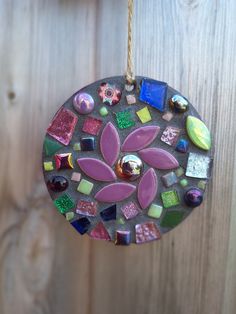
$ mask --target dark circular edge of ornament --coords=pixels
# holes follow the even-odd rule
[[[80,116],[73,106],[73,99],[75,95],[79,92],[85,92],[91,94],[95,102],[95,106],[100,100],[98,94],[98,89],[101,83],[106,82],[120,86],[122,93],[122,97],[118,105],[124,101],[124,96],[135,93],[138,97],[140,88],[141,81],[144,79],[148,79],[153,80],[159,82],[165,82],[144,76],[135,76],[135,86],[134,90],[130,91],[125,91],[125,86],[127,83],[125,76],[113,76],[111,77],[103,78],[85,86],[73,93],[73,95],[69,97],[53,116],[50,121],[54,118],[59,110],[63,107],[68,108],[78,116]],[[165,111],[161,113],[162,112],[156,111],[159,115],[158,125],[161,127],[169,123],[160,118],[166,111],[170,111],[168,103],[168,99],[172,96],[176,94],[180,95],[185,98],[187,98],[177,90],[171,87],[167,83],[166,107]],[[206,196],[208,183],[211,178],[214,150],[213,137],[212,140],[212,146],[209,152],[206,152],[198,148],[189,140],[191,144],[191,152],[196,153],[200,153],[210,157],[212,161],[211,167],[211,171],[209,177],[204,181],[207,181],[206,188],[204,192],[204,200]],[[181,222],[174,227],[170,228],[164,228],[160,226],[160,218],[158,223],[156,223],[162,235],[170,231],[175,228],[185,220],[193,210],[198,207],[191,208],[185,205],[180,207],[186,212]],[[189,104],[189,109],[186,113],[176,114],[180,116],[185,123],[186,118],[188,115],[192,115],[202,120],[201,116],[200,116],[187,97]],[[48,191],[53,201],[57,196],[61,194],[53,192],[48,189]],[[44,171],[43,172],[45,182],[53,175]],[[181,163],[184,157],[179,158],[178,154],[178,160],[183,168],[186,169],[186,162]],[[182,188],[184,192],[188,190],[192,187],[197,187],[190,183],[186,188]],[[70,183],[67,191],[70,195],[71,190],[74,190],[74,186],[73,189]],[[70,143],[68,146],[64,146],[62,153],[72,146]],[[110,205],[107,203],[101,203],[102,207],[106,208]],[[43,149],[42,158],[42,162],[44,162],[46,157]],[[194,182],[195,179],[187,177],[188,182]],[[141,222],[147,221],[146,219],[150,220],[147,215],[144,214],[145,219]],[[111,241],[107,242],[114,242],[115,238],[113,234]],[[130,244],[136,244],[133,237]],[[50,139],[54,139],[45,132],[45,138],[47,135]],[[175,151],[173,148],[172,155],[177,156]],[[157,191],[160,199],[160,194],[162,191],[162,189]],[[181,192],[180,197],[183,201],[183,195]],[[160,183],[160,174],[157,179]],[[174,207],[173,210],[178,210],[178,207]],[[147,104],[142,102],[144,108]],[[168,170],[166,173],[170,172],[172,170]],[[67,177],[69,181],[70,176],[67,176]],[[177,189],[179,193],[180,187]],[[165,209],[163,206],[163,210],[169,210]],[[59,172],[58,175],[62,175]],[[135,201],[138,202],[135,197]],[[125,200],[126,203],[129,200]],[[95,224],[91,225],[94,227]],[[186,135],[187,139],[189,137]],[[155,124],[155,121],[152,122]],[[115,104],[114,110],[116,106]],[[73,154],[73,148],[72,151]]]

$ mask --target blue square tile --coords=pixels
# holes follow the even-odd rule
[[[143,79],[141,85],[140,95],[139,97],[140,101],[144,102],[157,109],[162,112],[163,112],[165,108],[165,104],[167,89],[167,83],[153,80],[149,79]]]
[[[71,221],[71,225],[82,235],[85,234],[88,230],[90,226],[91,223],[90,222],[86,217],[83,217],[79,219],[72,222]]]
[[[178,142],[176,147],[175,150],[182,153],[186,153],[187,152],[189,147],[189,143],[188,141],[184,139],[180,139]]]
[[[83,138],[80,140],[81,150],[82,151],[94,151],[95,149],[95,141],[94,137],[85,137],[87,138]]]
[[[102,210],[100,214],[102,219],[104,220],[102,221],[108,221],[117,219],[116,218],[116,204],[114,204],[107,208],[103,210]]]

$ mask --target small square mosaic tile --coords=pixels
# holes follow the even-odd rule
[[[127,95],[126,98],[128,104],[131,105],[136,104],[136,99],[135,95],[131,94],[129,95]]]
[[[178,181],[178,179],[175,173],[176,172],[171,171],[173,172],[170,172],[161,177],[162,180],[164,185],[167,187],[169,187],[177,183]]]
[[[94,151],[95,147],[95,139],[92,137],[86,137],[82,138],[80,142],[81,146],[81,150],[84,151]]]
[[[65,213],[70,211],[75,207],[75,203],[73,199],[67,194],[66,193],[59,196],[55,201],[54,199],[54,204],[57,208],[61,214],[65,214]]]
[[[180,203],[180,201],[179,196],[176,190],[172,190],[170,191],[166,191],[161,193],[161,197],[163,202],[164,207],[167,208],[173,207],[179,205]]]
[[[188,161],[187,163],[186,176],[194,178],[205,179],[206,179],[210,176],[210,172],[211,158],[207,156],[195,153],[189,153]]]
[[[133,113],[130,109],[126,109],[126,110],[118,112],[114,115],[116,115],[116,119],[118,127],[121,129],[125,129],[131,127],[135,125],[134,116],[133,118]]]
[[[81,178],[81,174],[77,172],[73,172],[71,178],[72,181],[79,182]]]
[[[93,135],[98,135],[99,132],[102,126],[102,120],[96,119],[98,118],[91,117],[87,117],[85,121],[84,122],[82,130],[84,132]]]
[[[174,114],[173,113],[168,111],[168,112],[165,113],[162,117],[162,119],[168,122],[172,120],[174,116]]]
[[[128,229],[128,231],[124,230],[117,230],[116,233],[116,237],[115,244],[118,245],[129,245],[131,242],[131,233]]]
[[[161,141],[167,144],[167,145],[174,146],[176,143],[178,139],[180,133],[180,129],[177,128],[172,126],[167,126],[163,133],[161,137]]]
[[[135,203],[131,201],[131,202],[124,204],[120,209],[124,216],[127,220],[130,219],[134,218],[135,217],[140,213],[140,209],[138,207]]]
[[[44,162],[43,166],[44,164],[44,170],[47,171],[52,171],[54,169],[53,162],[49,161],[48,162]]]
[[[79,192],[86,195],[90,195],[91,192],[93,188],[93,183],[84,179],[82,179],[79,184],[77,190]]]
[[[163,209],[163,207],[159,205],[155,204],[151,204],[151,205],[148,211],[148,215],[149,217],[159,219],[161,216]]]
[[[143,107],[145,108],[141,109],[138,111],[136,113],[140,120],[143,124],[151,121],[152,119],[149,109],[147,107]]]

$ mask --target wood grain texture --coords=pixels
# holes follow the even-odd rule
[[[236,306],[236,247],[235,243],[236,231],[235,193],[236,187],[235,130],[236,104],[236,29],[235,22],[236,0],[136,0],[135,15],[136,73],[165,81],[188,97],[201,114],[213,133],[215,144],[215,160],[213,176],[204,205],[194,211],[186,221],[160,241],[141,246],[116,247],[107,243],[92,241],[77,234],[54,209],[42,181],[41,170],[41,150],[45,129],[57,108],[74,92],[85,85],[101,78],[125,73],[126,51],[127,11],[126,0],[0,0],[0,169],[0,314],[62,314],[67,313],[90,314],[130,313],[149,314],[234,314]]]

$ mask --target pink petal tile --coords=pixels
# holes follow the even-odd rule
[[[166,170],[174,169],[178,167],[179,167],[179,163],[175,157],[171,154],[165,150],[158,148],[150,147],[152,148],[147,148],[140,151],[139,150],[139,155],[144,162],[145,162],[152,167],[157,168],[155,169]]]
[[[100,148],[104,159],[108,165],[113,166],[119,155],[120,149],[120,140],[119,135],[116,129],[112,123],[108,122],[104,129],[103,129],[100,140]]]
[[[77,160],[77,161],[81,169],[86,175],[95,180],[100,181],[104,181],[106,182],[113,181],[117,178],[114,172],[107,164],[100,160],[93,158],[81,158]]]
[[[144,209],[148,207],[152,202],[154,199],[156,195],[158,186],[157,177],[154,169],[150,168],[142,177],[138,186],[138,192],[137,194],[139,203],[142,209]]]
[[[114,183],[107,186],[106,186],[96,193],[98,194],[95,195],[95,199],[102,202],[106,202],[110,203],[117,202],[124,200],[132,195],[135,190],[136,190],[136,186],[126,183]]]
[[[138,151],[146,147],[152,143],[155,139],[159,132],[160,128],[159,126],[144,126],[146,127],[141,127],[135,130],[128,135],[124,141],[123,146],[122,144],[121,150],[124,152],[129,152]]]

